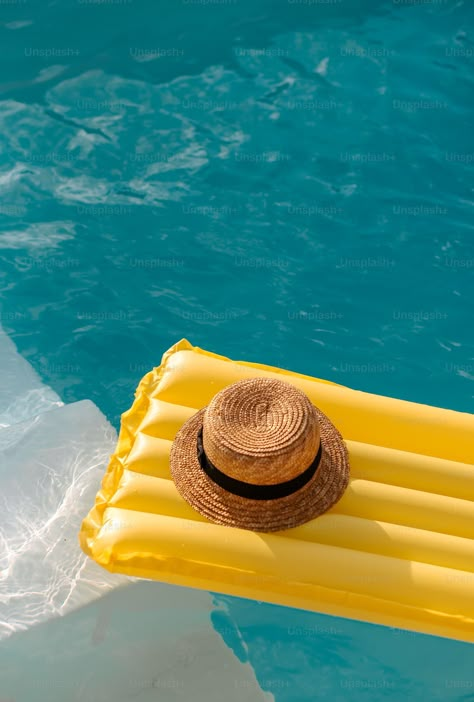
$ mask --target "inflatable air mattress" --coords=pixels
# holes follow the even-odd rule
[[[474,642],[474,415],[369,394],[285,370],[247,362],[236,362],[192,346],[184,339],[164,354],[161,365],[141,379],[132,408],[123,415],[118,443],[93,506],[81,527],[80,542],[84,552],[109,571],[249,598],[436,635]],[[351,462],[351,482],[339,502],[319,518],[293,529],[270,535],[211,524],[180,497],[169,474],[169,454],[174,437],[185,421],[208,403],[218,391],[240,379],[259,376],[278,377],[300,388],[336,425],[346,442]]]

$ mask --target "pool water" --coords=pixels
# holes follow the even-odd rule
[[[280,366],[372,392],[472,413],[474,393],[472,173],[473,4],[456,0],[330,1],[279,0],[71,1],[44,3],[34,0],[1,5],[0,162],[0,322],[23,356],[66,404],[90,397],[117,429],[140,378],[160,361],[162,352],[183,336],[201,347],[232,357]],[[218,596],[215,602],[233,622],[246,622],[237,638],[223,637],[236,654],[249,657],[261,684],[279,700],[404,698],[410,691],[420,699],[426,681],[412,656],[425,645],[439,661],[429,699],[472,700],[472,647],[351,623],[310,624],[317,616]],[[377,647],[364,678],[356,673],[358,640]],[[394,687],[365,682],[391,679]]]

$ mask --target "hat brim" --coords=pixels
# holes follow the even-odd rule
[[[321,461],[314,476],[305,486],[289,496],[270,500],[254,500],[236,496],[217,485],[202,468],[198,459],[197,440],[203,424],[204,408],[191,417],[179,430],[172,445],[170,456],[170,467],[173,480],[179,493],[194,509],[214,523],[261,532],[274,532],[296,527],[313,519],[324,513],[340,499],[349,482],[349,461],[347,448],[339,432],[326,415],[316,408],[319,422],[322,447]]]

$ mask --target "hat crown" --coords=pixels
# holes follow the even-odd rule
[[[278,379],[264,378],[254,378],[240,381],[227,387],[216,395],[206,409],[203,419],[203,445],[207,458],[222,472],[232,478],[257,485],[273,485],[293,479],[306,470],[316,457],[320,444],[320,432],[317,412],[305,394],[293,386]]]

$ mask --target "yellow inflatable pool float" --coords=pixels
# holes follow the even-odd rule
[[[161,365],[141,379],[132,408],[123,415],[118,443],[95,502],[80,531],[80,545],[91,558],[110,571],[249,598],[472,642],[474,639],[474,415],[373,395],[293,372],[254,363],[236,362],[195,347],[183,339],[164,354]],[[180,497],[170,477],[169,453],[175,435],[186,420],[209,402],[218,391],[239,380],[259,376],[280,378],[302,390],[328,416],[342,434],[350,454],[351,482],[340,500],[327,513],[301,526],[271,535],[211,524]]]

